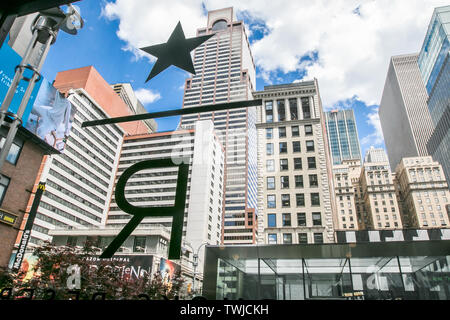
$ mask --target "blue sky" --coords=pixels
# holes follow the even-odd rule
[[[433,7],[429,5],[427,10],[419,10],[425,1],[411,0],[408,14],[403,13],[403,20],[390,22],[392,11],[404,9],[397,0],[395,8],[391,2],[386,2],[387,8],[375,7],[372,1],[335,1],[327,17],[328,7],[320,1],[311,6],[308,1],[301,2],[302,8],[270,9],[271,2],[233,1],[228,5],[219,0],[206,1],[188,0],[189,10],[178,2],[163,4],[148,0],[123,0],[109,1],[84,0],[75,3],[80,9],[86,25],[75,37],[60,31],[56,43],[52,46],[42,71],[43,75],[50,81],[54,80],[57,72],[86,66],[93,65],[108,83],[130,82],[135,90],[147,89],[161,98],[144,104],[149,112],[181,108],[184,81],[189,75],[185,72],[172,66],[147,83],[145,81],[153,63],[146,57],[142,56],[136,48],[166,41],[174,26],[175,21],[180,19],[187,37],[195,35],[196,28],[206,25],[205,11],[233,5],[237,12],[237,18],[246,24],[257,68],[257,90],[262,90],[264,86],[269,84],[290,83],[296,80],[306,80],[317,77],[323,104],[327,110],[347,108],[354,108],[362,154],[372,145],[384,148],[377,115],[377,110],[383,87],[390,55],[419,51]],[[178,117],[158,119],[159,131],[176,129]],[[287,11],[310,12],[301,19]],[[313,14],[320,11],[326,14],[315,19]],[[155,19],[156,12],[162,12]]]

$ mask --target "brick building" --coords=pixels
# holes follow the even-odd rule
[[[36,191],[38,182],[36,179],[41,168],[41,164],[44,157],[48,154],[59,153],[57,151],[25,129],[20,128],[15,138],[12,146],[1,172],[0,185],[0,267],[5,267],[7,266],[20,228],[24,221],[24,215],[29,211],[33,199],[33,195]],[[0,145],[3,145],[6,134],[5,127],[0,132],[1,140]]]

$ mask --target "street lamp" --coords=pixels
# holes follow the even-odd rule
[[[193,282],[193,289],[194,293],[196,292],[195,289],[196,271],[198,264],[198,255],[201,247],[208,244],[208,243],[205,242],[200,245],[197,250],[197,253],[194,253],[193,258],[194,275]]]

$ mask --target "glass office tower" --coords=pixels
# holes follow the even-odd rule
[[[357,130],[353,109],[348,110],[337,110],[324,113],[325,117],[328,140],[332,157],[333,165],[341,164],[342,160],[356,159],[361,160],[361,155]]]
[[[208,12],[208,18],[207,27],[198,29],[196,35],[214,34],[216,35],[195,49],[194,57],[194,67],[197,74],[186,80],[183,104],[183,108],[252,99],[252,92],[256,86],[255,81],[255,67],[244,25],[242,21],[237,21],[232,8],[227,8]],[[179,127],[190,129],[198,119],[209,119],[213,121],[216,133],[226,150],[226,169],[224,199],[224,226],[223,243],[228,244],[250,244],[256,242],[256,192],[257,188],[256,163],[256,109],[254,107],[203,113],[183,116]]]
[[[447,181],[450,181],[450,75],[450,64],[449,60],[450,52],[450,5],[435,9],[421,50],[419,55],[418,62],[422,77],[429,96],[427,103],[434,126],[434,130],[427,144],[427,149],[433,159],[437,161],[442,165]]]

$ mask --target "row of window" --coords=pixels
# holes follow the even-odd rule
[[[48,178],[54,177],[61,181],[65,183],[86,195],[103,205],[105,204],[105,200],[101,198],[84,188],[73,182],[73,180],[66,177],[62,175],[58,172],[52,169],[50,169],[49,173],[51,177]]]
[[[294,126],[291,126],[291,137],[299,137],[300,135],[300,130],[298,125]],[[278,134],[279,138],[285,138],[287,137],[286,132],[286,127],[278,127]],[[312,135],[313,135],[312,125],[304,125],[304,132],[305,136]],[[266,128],[266,139],[272,139],[274,136],[273,131],[274,133],[274,128]]]
[[[285,244],[292,244],[293,242],[293,238],[291,233],[283,233],[282,238],[282,243]],[[308,237],[307,233],[298,233],[298,243],[301,244],[307,244],[308,242]],[[323,233],[313,233],[313,239],[315,244],[323,243]],[[268,243],[271,244],[277,244],[278,242],[278,235],[276,234],[268,234]]]
[[[278,121],[295,120],[299,120],[299,115],[297,103],[297,98],[288,99],[289,105],[288,111],[290,116],[288,120],[286,114],[286,108],[284,99],[276,101],[276,105],[278,116]],[[300,97],[301,105],[301,109],[303,113],[303,119],[310,119],[311,115],[310,98],[308,97]],[[273,101],[266,101],[265,104],[266,122],[270,123],[274,121]]]
[[[271,213],[267,214],[267,227],[277,227],[277,214],[275,213]],[[321,212],[312,212],[312,225],[315,226],[322,226]],[[306,213],[297,213],[297,226],[300,227],[304,226],[305,227],[307,226]],[[291,221],[291,213],[283,213],[282,216],[282,222],[281,226],[284,227],[288,227],[292,226]]]
[[[269,172],[274,172],[275,170],[275,160],[273,159],[268,159],[270,160],[266,160],[266,171]],[[285,171],[289,170],[289,160],[287,159],[280,159],[280,171]],[[294,165],[294,170],[302,170],[303,168],[302,162],[302,158],[295,158],[293,159]],[[316,158],[314,157],[307,157],[308,170],[309,169],[316,169]]]
[[[112,150],[103,143],[100,139],[93,135],[89,136],[93,138],[94,138],[97,144],[92,144],[91,142],[90,146],[100,154],[108,161],[112,164],[114,163],[114,157],[110,156],[107,155],[103,150],[107,149],[114,154]],[[73,126],[71,130],[72,134],[73,133],[84,141],[87,141],[86,137],[77,130],[76,131],[75,126]],[[69,139],[69,141],[73,141],[75,139]],[[102,147],[100,149],[99,145],[100,146]]]
[[[290,188],[289,177],[290,176],[281,176],[280,179],[280,183],[281,189],[285,189]],[[296,175],[294,176],[295,188],[302,188],[304,187],[303,176],[304,175]],[[318,187],[318,177],[316,174],[313,174],[309,175],[309,187]],[[276,188],[275,177],[267,177],[267,188],[268,190],[272,190]]]
[[[283,208],[287,208],[291,207],[291,195],[289,194],[282,194],[281,197],[281,207]],[[297,193],[296,195],[295,193],[295,198],[296,206],[299,207],[304,207],[305,205],[305,194],[303,193]],[[310,193],[310,205],[313,206],[320,206],[320,197],[319,193]],[[275,208],[277,207],[276,202],[276,195],[267,195],[267,208]]]
[[[301,142],[299,141],[293,141],[292,144],[292,152],[296,153],[301,152]],[[309,141],[305,141],[306,147],[306,151],[309,152],[313,152],[315,151],[314,142],[313,140],[307,140]],[[288,153],[288,143],[286,142],[280,142],[279,145],[279,152],[280,154],[284,153]],[[267,143],[266,146],[266,155],[273,155],[274,153],[274,144],[272,143]]]

